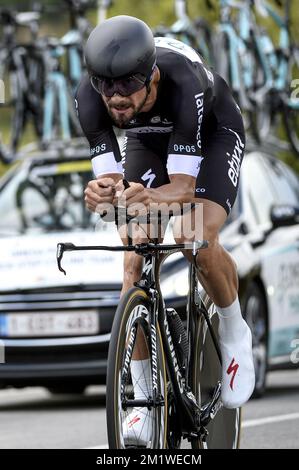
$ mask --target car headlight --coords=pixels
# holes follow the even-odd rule
[[[188,282],[188,267],[177,273],[175,273],[169,276],[161,282],[161,290],[164,298],[169,298],[187,296],[189,287]]]
[[[189,268],[187,267],[183,269],[178,273],[175,273],[169,276],[162,281],[161,282],[161,289],[164,299],[170,298],[187,296],[189,291]],[[203,291],[202,285],[198,281],[197,285],[199,293]]]

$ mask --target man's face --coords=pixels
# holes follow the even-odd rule
[[[107,108],[109,114],[112,119],[117,127],[121,128],[128,124],[140,111],[144,105],[146,101],[147,97],[147,91],[145,85],[142,89],[130,95],[125,97],[115,93],[112,97],[108,97],[102,94],[102,98]]]

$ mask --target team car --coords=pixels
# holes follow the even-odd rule
[[[97,215],[85,209],[83,191],[88,181],[93,178],[90,160],[85,147],[70,149],[66,152],[50,151],[27,158],[2,177],[0,184],[0,239],[1,245],[0,268],[0,345],[4,346],[3,360],[0,366],[0,387],[46,386],[53,393],[82,393],[87,385],[105,383],[110,330],[119,299],[122,280],[122,254],[110,252],[71,252],[63,260],[68,276],[63,276],[57,269],[55,256],[57,242],[71,242],[78,245],[121,244],[115,225],[106,223]],[[299,181],[295,173],[278,159],[262,151],[250,151],[245,156],[241,171],[240,188],[235,205],[221,232],[221,242],[237,262],[239,279],[239,292],[244,315],[252,330],[256,377],[255,396],[261,396],[265,391],[267,370],[298,367],[299,323]],[[187,261],[179,254],[166,262],[161,273],[161,286],[168,305],[176,308],[183,317],[188,286]]]

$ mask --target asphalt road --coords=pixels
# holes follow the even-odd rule
[[[52,396],[44,388],[29,388],[21,390],[10,389],[0,391],[0,449],[59,449],[99,448],[107,446],[105,406],[105,387],[89,387],[85,396]],[[295,371],[277,372],[269,375],[269,385],[265,398],[258,400],[251,400],[243,409],[243,428],[241,442],[241,448],[251,449],[266,448],[299,449],[299,370]]]

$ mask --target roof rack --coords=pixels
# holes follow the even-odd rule
[[[25,146],[19,151],[17,156],[16,161],[25,161],[27,158],[44,161],[45,159],[50,160],[63,160],[81,158],[90,158],[89,147],[85,138],[79,137],[80,138],[75,138],[68,142],[61,140],[56,140],[51,143],[46,149],[41,149],[36,142],[31,143]]]

